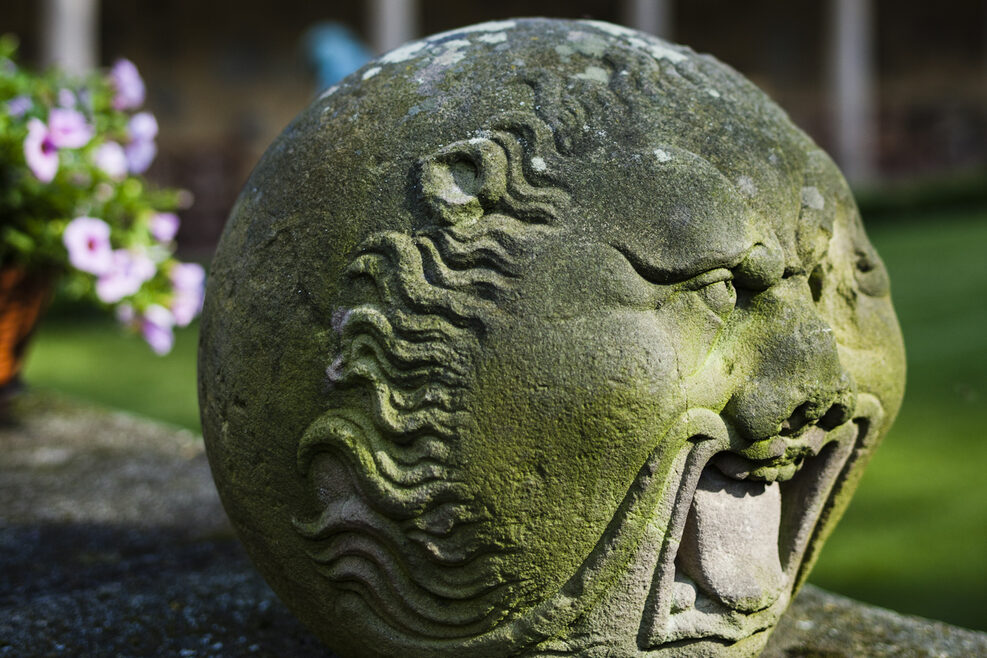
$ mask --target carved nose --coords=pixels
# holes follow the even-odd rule
[[[794,436],[809,425],[815,424],[828,431],[852,418],[856,398],[853,378],[842,366],[831,329],[819,316],[811,301],[794,303],[790,295],[779,295],[763,303],[750,325],[751,329],[737,357],[743,364],[744,381],[731,398],[723,412],[748,441],[758,441],[777,436]]]
[[[816,412],[820,408],[809,402],[804,402],[798,406],[788,418],[782,422],[778,433],[782,436],[789,436],[797,434],[805,426],[815,423],[827,431],[839,426],[851,418],[852,410],[852,399],[850,407],[843,401],[836,401],[820,415]]]

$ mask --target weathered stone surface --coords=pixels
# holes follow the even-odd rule
[[[530,19],[483,24],[428,38],[388,53],[329,90],[291,124],[263,158],[236,203],[214,264],[202,326],[200,392],[207,452],[225,508],[264,577],[313,631],[344,655],[750,655],[762,647],[844,507],[871,452],[898,412],[905,364],[885,270],[868,242],[848,186],[832,162],[758,89],[714,59],[617,26],[595,22]],[[744,503],[694,493],[718,473],[751,500]]]
[[[17,422],[0,427],[0,479],[0,656],[141,656],[152,655],[230,657],[255,656],[330,657],[315,637],[308,633],[275,596],[248,562],[224,517],[203,457],[201,442],[187,433],[123,414],[100,410],[54,398],[33,396],[20,405]],[[806,585],[781,620],[763,655],[767,658],[884,656],[927,657],[987,655],[987,635],[867,606]],[[135,505],[145,513],[134,515]]]
[[[126,414],[92,408],[56,397],[32,395],[15,403],[14,415],[0,426],[0,656],[290,656],[302,658],[328,655],[321,644],[287,610],[252,567],[228,524],[212,483],[200,437]]]
[[[812,586],[807,586],[802,589],[789,610],[782,618],[763,653],[762,658],[922,658],[986,656],[987,652],[987,633],[977,632],[913,616],[905,616],[883,608],[863,604]]]

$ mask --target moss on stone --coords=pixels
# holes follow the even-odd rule
[[[382,56],[321,96],[287,128],[261,160],[236,203],[214,263],[201,332],[200,396],[208,454],[225,507],[262,573],[308,625],[342,654],[501,655],[514,652],[640,655],[712,651],[744,655],[763,642],[838,516],[867,458],[898,410],[904,373],[901,340],[878,260],[866,239],[849,189],[832,162],[757,88],[715,59],[614,25],[524,18],[429,37]],[[784,484],[779,549],[789,586],[766,608],[751,614],[728,608],[729,593],[703,592],[716,614],[674,616],[669,597],[681,572],[674,558],[694,488],[712,459],[739,480],[817,478],[806,484]]]

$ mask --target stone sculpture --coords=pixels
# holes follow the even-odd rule
[[[258,165],[233,210],[212,269],[200,346],[200,397],[208,454],[225,507],[259,569],[292,610],[341,656],[752,655],[759,651],[840,515],[869,456],[897,412],[904,384],[903,348],[882,264],[865,236],[853,198],[837,168],[761,91],[715,59],[625,28],[599,22],[526,19],[481,24],[414,42],[384,55],[323,94],[285,130]]]

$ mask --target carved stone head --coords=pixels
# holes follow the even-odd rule
[[[215,259],[202,328],[200,395],[208,451],[223,502],[258,567],[289,606],[340,655],[477,656],[532,655],[744,655],[757,652],[805,576],[901,401],[904,373],[903,350],[883,266],[866,238],[850,190],[832,161],[753,85],[714,59],[627,29],[599,22],[531,19],[482,24],[408,44],[372,62],[315,101],[273,144],[241,193]]]

